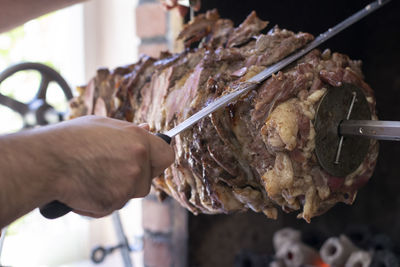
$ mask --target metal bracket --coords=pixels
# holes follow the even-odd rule
[[[142,237],[138,237],[135,241],[133,245],[130,245],[124,231],[120,216],[120,213],[117,211],[112,214],[112,218],[115,230],[117,235],[118,243],[117,245],[110,247],[106,247],[100,246],[96,247],[92,250],[91,257],[92,262],[97,264],[103,262],[107,256],[115,251],[115,250],[120,249],[122,258],[124,263],[125,267],[133,267],[133,264],[130,257],[130,252],[142,250],[143,244]]]
[[[362,138],[349,136],[347,137],[340,137],[338,128],[341,121],[347,118],[355,120],[367,120],[371,119],[371,114],[368,103],[361,89],[351,84],[344,84],[339,87],[328,87],[328,91],[321,100],[317,109],[314,125],[316,131],[315,146],[315,152],[318,160],[323,169],[331,175],[338,177],[344,177],[357,169],[365,158],[369,148],[370,140]]]

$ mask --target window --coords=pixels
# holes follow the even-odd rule
[[[136,61],[138,39],[135,37],[134,12],[136,0],[97,0],[74,6],[52,13],[31,21],[9,32],[0,35],[0,72],[11,65],[24,61],[39,62],[46,64],[59,71],[72,88],[85,83],[94,75],[96,69],[101,66],[113,67]],[[85,218],[71,213],[58,220],[46,220],[36,210],[21,218],[9,226],[1,257],[1,264],[13,266],[92,266],[90,259],[91,250],[97,245],[108,246],[117,245],[116,233],[110,218],[95,220]],[[28,102],[34,95],[38,87],[40,77],[34,72],[23,72],[0,85],[0,92],[23,102]],[[132,244],[136,237],[142,235],[141,222],[141,200],[133,200],[121,212],[125,233]],[[0,134],[18,131],[22,128],[22,118],[10,109],[0,105]],[[58,110],[67,110],[66,102],[57,85],[50,85],[46,100]],[[123,266],[118,249],[113,255],[106,258],[103,266]],[[131,254],[136,266],[142,266],[142,256],[140,252]]]

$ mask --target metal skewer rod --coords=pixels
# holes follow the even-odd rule
[[[387,121],[365,120],[345,120],[340,124],[339,129],[339,134],[343,136],[358,136],[382,140],[400,141],[400,121]]]

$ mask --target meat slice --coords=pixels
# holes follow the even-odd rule
[[[246,42],[253,36],[260,33],[260,31],[264,29],[268,24],[268,22],[267,21],[263,21],[258,18],[255,11],[252,11],[242,24],[239,25],[233,32],[228,41],[227,46],[227,47],[231,47],[241,45]]]
[[[189,47],[192,43],[200,41],[204,37],[211,33],[216,24],[219,19],[219,15],[216,9],[212,10],[207,12],[207,13],[196,16],[194,20],[185,26],[181,32],[178,36],[178,39],[183,39],[185,47]]]
[[[313,40],[313,36],[310,34],[301,32],[296,34],[290,31],[284,29],[282,30],[275,26],[268,34],[264,35],[262,34],[258,36],[255,45],[255,50],[251,58],[257,57],[256,64],[259,65],[266,66],[274,63],[280,60],[283,56],[296,50],[303,46],[307,43]]]
[[[270,218],[277,218],[279,205],[285,212],[299,211],[298,216],[309,222],[312,217],[322,214],[339,202],[350,204],[354,201],[358,188],[366,183],[372,174],[378,155],[377,141],[371,141],[368,154],[357,170],[345,177],[334,177],[325,172],[319,164],[315,154],[315,135],[314,122],[317,105],[325,93],[344,83],[355,84],[365,93],[372,113],[372,119],[377,119],[373,91],[363,80],[360,61],[353,61],[346,55],[324,51],[314,50],[267,80],[255,89],[224,108],[213,113],[173,139],[172,144],[175,150],[176,160],[161,176],[154,179],[153,184],[157,190],[174,198],[194,214],[203,213],[211,214],[224,213],[250,209],[256,212],[262,212]],[[185,42],[186,50],[177,54],[163,53],[160,58],[142,57],[137,63],[112,70],[100,69],[87,86],[80,88],[80,95],[71,102],[71,113],[73,117],[91,114],[97,114],[138,123],[148,122],[152,131],[161,132],[172,128],[222,95],[245,85],[248,79],[313,40],[313,35],[306,33],[297,33],[275,27],[265,34],[259,33],[268,25],[253,12],[235,29],[231,20],[220,18],[216,9],[198,16],[184,28],[179,37]],[[199,48],[188,48],[199,41]]]

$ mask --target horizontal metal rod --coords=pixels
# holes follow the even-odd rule
[[[400,121],[387,121],[365,120],[344,120],[339,126],[339,134],[345,136],[358,136],[382,140],[400,141]]]

